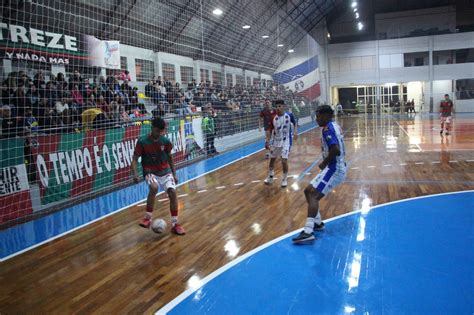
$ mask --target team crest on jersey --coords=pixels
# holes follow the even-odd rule
[[[331,140],[332,138],[331,134],[330,136],[329,134],[326,138],[327,140]]]
[[[162,152],[163,151],[164,151],[165,146],[163,145],[160,146]]]

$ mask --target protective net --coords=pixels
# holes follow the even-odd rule
[[[293,47],[308,35],[283,12],[286,1],[262,1],[240,0],[231,1],[139,0],[34,0],[24,1],[1,1],[0,37],[2,94],[1,99],[1,145],[0,224],[15,224],[131,183],[129,176],[132,156],[136,140],[149,132],[151,118],[164,117],[168,125],[167,132],[174,145],[173,154],[177,166],[204,158],[263,137],[259,129],[260,114],[265,100],[283,99],[298,117],[309,116],[310,102],[316,100],[320,93],[313,88],[311,93],[302,94],[303,80],[293,86],[295,72],[280,72],[278,82],[272,78]],[[314,70],[314,62],[305,65]]]

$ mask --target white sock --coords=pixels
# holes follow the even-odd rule
[[[318,211],[318,213],[314,219],[314,222],[318,225],[320,225],[322,221],[321,218],[320,211]]]
[[[315,218],[308,217],[306,220],[306,223],[304,228],[304,232],[308,234],[314,233],[313,232],[314,225],[315,219]]]
[[[178,222],[178,216],[172,216],[171,219],[172,226],[175,226]]]
[[[270,177],[274,177],[274,170],[269,170],[269,175]]]
[[[144,217],[148,219],[151,219],[152,217],[152,213],[150,212],[145,212],[145,213]]]
[[[283,180],[287,179],[287,173],[283,173]]]

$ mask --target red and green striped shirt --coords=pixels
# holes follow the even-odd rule
[[[168,162],[169,158],[171,158],[171,153],[173,146],[171,142],[168,138],[164,136],[160,136],[158,140],[153,140],[149,134],[147,136],[140,138],[137,143],[135,148],[134,155],[135,158],[141,157],[142,159],[141,163],[143,168],[144,175],[151,173],[159,176],[163,176],[171,172],[170,166]]]

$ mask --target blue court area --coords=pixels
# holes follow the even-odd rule
[[[222,273],[218,272],[203,280],[204,285],[194,291],[189,290],[158,312],[160,313],[179,314],[472,314],[474,310],[474,191],[422,197],[366,209],[328,222],[324,232],[318,232],[316,242],[312,245],[292,245],[290,235],[275,243],[247,257]]]
[[[0,231],[0,261],[7,259],[17,254],[70,232],[92,222],[113,214],[126,208],[144,201],[148,193],[148,186],[142,181],[140,184],[132,185],[121,190],[104,195],[48,215],[33,221],[28,222]],[[177,170],[177,175],[181,185],[185,183],[259,151],[264,148],[264,140],[262,139],[211,158],[194,163]],[[299,127],[299,135],[315,128],[315,124],[309,123]]]

